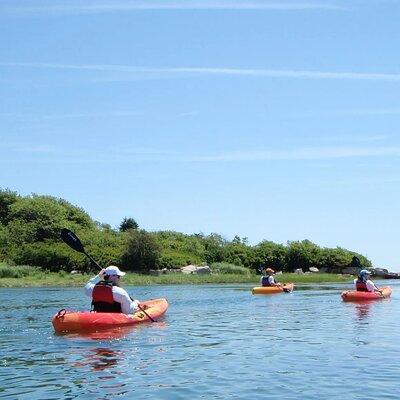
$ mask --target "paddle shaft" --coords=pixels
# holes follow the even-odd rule
[[[89,258],[89,260],[101,270],[102,268],[89,254],[85,251],[82,253]]]
[[[153,322],[157,322],[143,309],[140,305],[141,304],[138,304],[138,308]],[[131,300],[134,300],[131,298],[130,296]]]

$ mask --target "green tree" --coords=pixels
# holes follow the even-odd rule
[[[251,264],[251,268],[259,272],[262,268],[267,266],[272,268],[277,271],[286,270],[286,254],[287,250],[285,246],[281,244],[277,244],[271,241],[263,241],[254,247],[254,257]]]
[[[288,271],[293,271],[296,269],[301,268],[307,270],[311,267],[315,267],[320,268],[322,265],[322,249],[307,239],[302,241],[298,241],[288,242],[287,250],[286,255],[286,264]]]
[[[67,201],[48,196],[44,196],[32,195],[32,196],[21,198],[10,206],[8,229],[10,235],[14,243],[33,242],[40,242],[48,239],[59,240],[59,235],[60,231],[64,226],[71,229],[94,228],[94,224],[88,215],[80,209],[71,205]]]
[[[244,244],[240,239],[240,242],[236,240],[228,243],[224,246],[224,261],[229,263],[250,268],[252,264],[252,261],[254,257],[254,249],[251,247]]]
[[[6,225],[9,222],[10,206],[16,202],[20,199],[20,196],[15,192],[13,192],[7,189],[0,189],[0,224]]]
[[[120,232],[124,232],[130,229],[134,229],[135,230],[139,228],[139,226],[137,222],[132,218],[124,218],[119,227]]]
[[[128,230],[125,234],[125,248],[121,257],[121,263],[124,267],[126,269],[130,271],[145,272],[157,268],[157,263],[161,254],[160,247],[152,235],[143,230]]]
[[[202,238],[198,235],[187,235],[179,232],[169,231],[158,231],[153,234],[155,239],[159,245],[161,250],[161,257],[158,262],[159,268],[178,268],[190,264],[199,264],[204,261],[204,254],[205,250]]]
[[[81,209],[72,205],[63,199],[58,199],[51,196],[43,196],[34,195],[25,197],[19,197],[10,205],[7,218],[8,221],[1,234],[6,238],[6,248],[0,251],[2,258],[17,264],[27,264],[39,266],[52,270],[67,269],[84,266],[86,262],[80,262],[70,250],[63,250],[67,247],[63,244],[60,248],[60,229],[66,227],[80,233],[86,230],[95,230],[95,225],[89,216]]]
[[[211,234],[202,238],[202,241],[205,249],[204,254],[205,261],[209,264],[218,263],[224,261],[224,247],[227,242],[222,236],[216,233],[211,233]]]

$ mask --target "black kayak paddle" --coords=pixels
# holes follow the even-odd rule
[[[69,246],[76,251],[82,253],[88,257],[92,263],[98,267],[100,269],[102,269],[100,265],[86,252],[79,238],[71,231],[69,229],[63,228],[61,231],[61,239]]]

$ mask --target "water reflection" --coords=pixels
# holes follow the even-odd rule
[[[154,323],[147,322],[143,324],[126,326],[118,327],[95,331],[79,332],[72,332],[70,333],[66,332],[54,333],[55,336],[64,336],[70,339],[75,339],[79,338],[98,341],[101,340],[106,340],[108,341],[124,339],[128,336],[134,332],[138,332],[142,329],[148,329],[149,327],[161,329],[167,327],[167,323],[163,321],[159,321]]]
[[[85,354],[82,358],[86,361],[81,361],[74,364],[78,367],[86,366],[90,366],[93,371],[102,371],[106,369],[115,367],[118,363],[119,359],[124,356],[124,352],[120,351],[113,350],[108,348],[94,348],[89,351],[89,354]]]
[[[372,302],[361,302],[363,303],[358,303],[355,305],[356,315],[358,320],[360,321],[364,320],[368,318],[370,314],[372,304],[370,303]]]
[[[115,340],[123,339],[130,333],[137,328],[134,326],[129,326],[125,327],[121,327],[104,330],[96,331],[81,332],[69,333],[55,333],[56,336],[64,336],[69,339],[75,339],[79,338],[97,341],[104,340],[110,341]]]

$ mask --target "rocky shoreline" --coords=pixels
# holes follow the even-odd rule
[[[175,274],[179,273],[186,274],[213,274],[212,269],[207,265],[189,265],[176,269],[168,269],[166,268],[158,270],[150,270],[149,274],[153,276],[157,276],[169,274]],[[400,273],[391,272],[386,269],[382,268],[371,268],[372,275],[379,278],[390,279],[400,279]],[[304,274],[323,273],[329,273],[332,271],[328,271],[324,268],[319,269],[314,267],[310,267],[308,271],[305,271],[301,268],[296,269],[293,273],[300,275]],[[348,267],[340,271],[340,274],[346,276],[356,276],[359,272],[359,268],[352,267]],[[278,270],[277,274],[282,274],[282,272]]]

